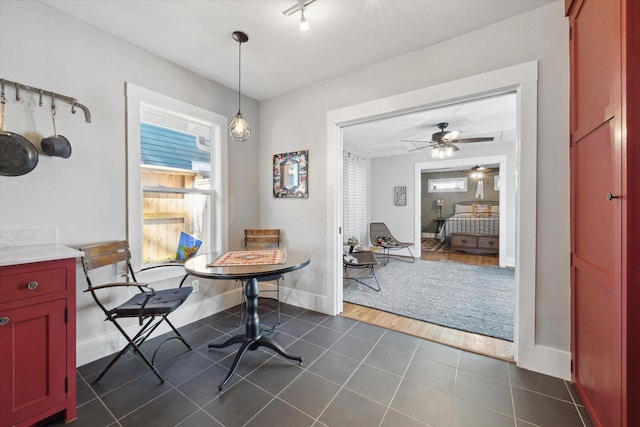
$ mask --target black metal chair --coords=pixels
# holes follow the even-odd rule
[[[122,356],[130,349],[149,367],[163,383],[164,379],[155,366],[155,358],[161,346],[169,340],[178,339],[184,343],[188,350],[193,350],[188,343],[169,320],[167,316],[183,304],[192,292],[192,287],[183,287],[184,277],[177,288],[155,290],[146,283],[137,282],[130,261],[131,256],[127,241],[113,241],[79,248],[83,252],[82,263],[88,286],[85,292],[90,292],[97,304],[106,315],[106,320],[111,321],[125,338],[127,343],[100,374],[93,383],[97,383]],[[140,347],[162,322],[166,322],[176,335],[165,339],[157,346],[150,361],[141,351]],[[99,284],[94,284],[90,276],[98,276],[92,271],[110,266],[116,268],[121,265],[125,265],[125,273],[131,277],[132,281],[115,282]],[[136,287],[139,292],[125,301],[109,308],[106,301],[113,298],[113,289],[120,289],[125,299],[130,287]],[[132,337],[129,336],[119,321],[126,318],[138,318],[139,331]],[[99,291],[107,289],[112,289],[102,299]]]
[[[244,250],[258,249],[279,248],[281,243],[281,229],[244,229]],[[259,296],[259,303],[262,303],[265,299],[274,303],[277,317],[277,324],[280,324],[280,280],[284,280],[284,274],[273,274],[259,277],[257,279],[259,283],[270,282],[276,282],[275,289],[263,287],[259,289],[260,294],[276,294],[273,296]],[[243,311],[241,313],[241,324],[243,321],[246,301],[243,291],[242,298]]]
[[[343,254],[343,260],[344,272],[343,279],[345,280],[354,281],[368,287],[377,292],[381,290],[377,277],[375,275],[375,266],[380,264],[373,252],[353,252],[348,254]],[[362,270],[368,270],[368,274],[364,276],[359,274],[357,275],[349,275],[349,269]],[[363,281],[363,279],[373,278],[375,281],[376,287]]]
[[[396,259],[407,262],[414,263],[415,259],[410,249],[413,243],[405,242],[401,242],[392,235],[385,223],[381,222],[372,222],[370,225],[370,238],[371,242],[374,246],[382,248],[383,252],[381,256],[384,258],[384,264],[390,258]],[[391,254],[390,251],[395,250],[401,250],[406,248],[411,256],[408,257],[396,254]]]

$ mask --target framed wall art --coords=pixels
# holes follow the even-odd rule
[[[298,151],[273,155],[273,198],[308,198],[308,150],[300,150]]]
[[[396,186],[394,189],[394,201],[396,206],[405,206],[406,204],[406,186]]]

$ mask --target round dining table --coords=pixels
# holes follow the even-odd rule
[[[235,372],[241,359],[246,352],[255,350],[262,346],[268,347],[284,357],[302,363],[302,357],[289,355],[274,339],[266,335],[260,327],[258,312],[258,298],[259,290],[258,283],[261,277],[277,275],[286,273],[301,269],[310,263],[310,257],[306,252],[299,250],[286,249],[284,263],[278,264],[212,266],[216,261],[227,252],[210,253],[196,256],[186,261],[185,268],[189,275],[203,278],[221,280],[244,280],[243,290],[246,300],[247,319],[245,326],[245,333],[233,336],[222,343],[210,343],[208,348],[221,348],[236,344],[242,344],[237,352],[232,365],[227,375],[218,387],[218,391],[222,392],[224,386]]]

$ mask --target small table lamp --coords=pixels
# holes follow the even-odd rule
[[[445,203],[443,199],[437,199],[436,202],[437,207],[438,205],[439,210],[439,214],[438,219],[442,219],[442,207]]]

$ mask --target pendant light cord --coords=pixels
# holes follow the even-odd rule
[[[238,85],[239,89],[238,90],[238,101],[239,109],[238,114],[240,114],[241,110],[241,47],[242,43],[243,42],[239,41],[239,61],[238,75],[239,73]]]

